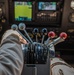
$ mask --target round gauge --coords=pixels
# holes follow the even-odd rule
[[[2,25],[0,25],[0,33],[2,30]]]
[[[74,0],[72,0],[71,3],[71,8],[74,9]]]
[[[72,22],[74,22],[74,13],[71,13],[69,17],[69,20]]]
[[[2,8],[0,8],[0,17],[2,14]]]

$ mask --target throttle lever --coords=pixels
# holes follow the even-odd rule
[[[38,42],[37,33],[39,32],[38,28],[34,28],[33,33],[35,34],[36,38],[36,42]]]
[[[26,27],[27,26],[23,23],[20,23],[19,25],[19,29],[24,31],[27,37],[30,41],[33,45],[33,41],[32,40],[25,29]]]
[[[67,37],[67,34],[64,32],[62,32],[58,38],[53,40],[52,42],[47,45],[48,46],[52,45],[51,44],[55,45],[59,43],[64,41]]]
[[[14,23],[11,27],[11,29],[16,30],[27,42],[30,43],[30,41],[18,30],[18,26],[15,24]]]
[[[44,41],[45,34],[46,36],[47,34],[47,29],[45,28],[43,28],[42,31],[43,34],[41,43],[45,42]]]
[[[48,44],[50,40],[50,39],[55,37],[55,33],[52,31],[51,30],[48,34],[48,38],[45,42],[44,44],[47,45],[48,45]]]

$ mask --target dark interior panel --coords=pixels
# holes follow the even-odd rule
[[[1,39],[3,34],[6,30],[10,29],[12,24],[17,24],[17,27],[19,23],[22,22],[26,24],[26,29],[28,32],[33,41],[35,41],[35,34],[33,32],[34,28],[38,28],[39,32],[38,34],[39,42],[43,39],[41,39],[42,35],[41,30],[44,28],[46,28],[48,32],[50,31],[54,31],[56,34],[56,39],[60,34],[62,32],[66,32],[68,35],[67,39],[63,42],[56,45],[55,48],[56,52],[56,56],[58,56],[58,55],[64,60],[70,64],[74,64],[74,11],[73,7],[74,5],[71,5],[72,0],[0,0],[0,41]],[[30,14],[29,16],[27,15],[22,15],[22,12],[18,10],[22,7],[18,6],[21,5],[25,4],[23,5],[28,4],[29,8],[28,9],[23,12],[25,12]],[[45,41],[48,37],[46,34]],[[24,6],[23,9],[20,10],[26,9],[25,7],[27,6]],[[44,5],[45,3],[45,7],[42,7],[42,5]],[[48,7],[50,3],[51,7]],[[15,8],[18,7],[18,9]],[[31,71],[33,70],[32,68]]]

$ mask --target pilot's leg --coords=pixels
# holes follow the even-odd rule
[[[66,62],[59,58],[52,58],[51,61],[51,68],[50,66],[51,72],[50,70],[51,75],[74,75],[74,68],[67,64]]]

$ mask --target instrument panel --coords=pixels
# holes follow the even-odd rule
[[[61,22],[61,20],[63,12],[63,7],[64,1],[62,0],[63,1],[58,0],[52,1],[53,0],[47,1],[43,0],[37,1],[32,1],[28,0],[30,1],[24,0],[19,1],[21,0],[13,0],[15,1],[11,0],[9,2],[9,10],[10,8],[9,12],[9,16],[10,14],[9,19],[10,23],[15,23],[24,22],[26,25],[30,27],[31,26],[35,26],[33,27],[38,26],[38,27],[41,26],[53,26],[51,27],[56,26],[54,27],[59,26],[60,26]],[[22,10],[19,10],[20,9]]]

